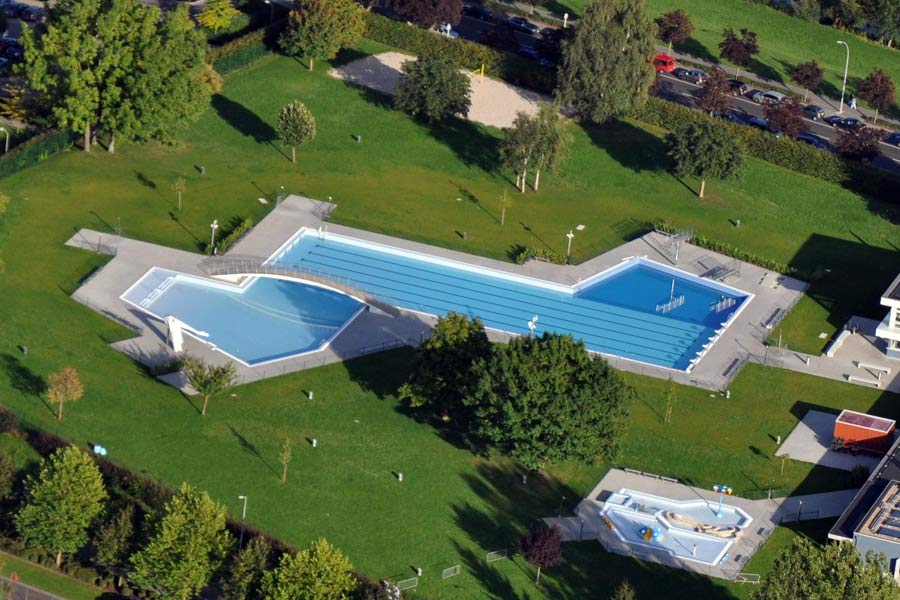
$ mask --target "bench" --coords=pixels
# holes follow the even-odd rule
[[[876,371],[880,380],[881,374],[888,374],[891,372],[891,368],[887,367],[879,366],[867,363],[863,363],[862,361],[857,361],[857,368],[864,368],[872,371]]]
[[[872,385],[876,387],[876,388],[880,388],[881,383],[880,380],[871,379],[863,377],[852,375],[847,375],[847,381],[852,382],[863,384]]]

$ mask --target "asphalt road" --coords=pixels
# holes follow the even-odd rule
[[[660,97],[672,101],[677,102],[693,107],[696,96],[701,86],[686,81],[680,80],[668,74],[661,74]],[[900,148],[881,142],[880,147],[881,154],[872,161],[873,165],[900,173]],[[762,105],[756,103],[746,97],[742,96],[733,98],[731,105],[734,111],[739,114],[751,115],[764,118],[764,111]],[[826,123],[804,118],[807,131],[833,144],[836,139],[837,133],[835,129]],[[831,114],[826,111],[826,115]]]
[[[486,31],[492,28],[494,24],[463,15],[458,25],[453,28],[459,34],[461,38],[480,43],[482,34]],[[539,38],[539,36],[532,36],[522,32],[516,31],[515,36],[520,47],[533,47]]]

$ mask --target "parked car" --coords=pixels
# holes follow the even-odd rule
[[[19,45],[13,45],[4,49],[3,56],[12,62],[22,62],[24,59],[24,48]]]
[[[750,90],[748,84],[736,79],[730,79],[728,81],[732,95],[736,96],[740,96],[745,94]]]
[[[740,125],[744,125],[747,123],[744,116],[734,111],[723,112],[719,111],[714,111],[712,116],[726,120],[732,123]]]
[[[837,125],[843,118],[840,114],[835,114],[824,118],[824,122],[832,127],[836,127]]]
[[[886,143],[894,145],[900,147],[900,132],[892,132],[885,137],[883,141]]]
[[[9,2],[11,3],[4,4],[0,9],[6,17],[11,18],[17,18],[20,10],[21,10],[26,6],[13,2]]]
[[[556,66],[553,62],[548,60],[541,56],[539,52],[534,47],[522,46],[517,49],[517,54],[522,57],[538,63],[547,68],[552,68]]]
[[[777,104],[787,97],[783,94],[775,91],[756,91],[751,96],[752,101],[762,104]]]
[[[493,11],[481,5],[473,4],[465,4],[462,9],[462,14],[479,20],[490,22],[495,21],[495,15]]]
[[[752,116],[746,122],[751,126],[770,133],[776,137],[781,137],[784,133],[780,130],[771,126],[766,119],[760,117]]]
[[[537,35],[540,31],[540,27],[522,17],[511,17],[506,20],[506,23],[516,30],[531,35]]]
[[[811,104],[803,107],[803,112],[804,116],[814,121],[817,121],[825,117],[825,112],[823,108],[817,105]]]
[[[832,126],[842,129],[850,131],[857,131],[862,129],[866,127],[866,124],[862,121],[856,118],[842,118],[832,125]]]
[[[676,69],[676,59],[670,55],[662,54],[657,54],[654,59],[653,62],[654,67],[659,74],[665,72],[670,73]]]
[[[705,77],[705,72],[698,69],[676,69],[672,73],[680,79],[697,84],[702,84],[703,80]]]
[[[798,135],[797,140],[798,141],[808,144],[818,149],[823,150],[827,150],[829,147],[826,141],[819,137],[813,134],[807,132],[803,132]]]
[[[19,16],[22,20],[34,23],[42,20],[45,14],[43,8],[35,6],[26,6],[19,14]]]

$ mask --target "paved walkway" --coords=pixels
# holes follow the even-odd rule
[[[684,561],[663,551],[644,547],[636,548],[624,542],[602,522],[599,516],[609,495],[625,488],[676,500],[704,499],[713,504],[718,503],[718,494],[710,490],[698,488],[653,476],[613,468],[577,506],[574,517],[544,519],[549,525],[559,525],[565,541],[578,541],[597,540],[608,551],[724,579],[734,579],[754,554],[765,544],[775,527],[782,523],[803,520],[836,517],[847,507],[857,490],[853,489],[835,492],[761,500],[749,500],[733,496],[727,498],[726,503],[741,508],[754,518],[751,525],[730,549],[727,560],[720,565],[710,566],[690,561]]]
[[[775,456],[787,456],[792,460],[797,460],[823,466],[850,471],[857,465],[862,465],[868,468],[869,472],[874,471],[880,461],[879,457],[862,454],[854,455],[847,452],[836,452],[831,450],[831,443],[833,436],[836,414],[810,410],[806,414],[784,441],[775,453]]]

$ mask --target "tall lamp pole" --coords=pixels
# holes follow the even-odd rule
[[[243,501],[243,506],[242,511],[240,531],[239,540],[239,553],[242,547],[244,532],[244,522],[246,517],[247,503],[247,495],[242,495],[237,497]]]
[[[210,224],[211,232],[211,241],[210,246],[214,251],[215,245],[215,233],[219,226],[217,219],[213,219],[215,220]]]
[[[2,131],[5,135],[5,153],[9,153],[10,136],[9,131],[4,127],[0,127],[0,131]]]
[[[568,239],[567,246],[567,250],[566,263],[569,264],[571,263],[571,249],[572,241],[574,237],[574,233],[571,229],[566,235]]]
[[[844,41],[839,40],[835,43],[845,46],[846,50],[846,54],[845,69],[843,77],[842,91],[841,96],[840,104],[839,113],[843,112],[844,99],[847,79],[848,73],[850,52],[849,45]]]

